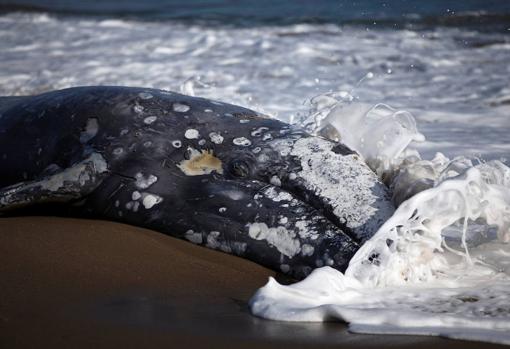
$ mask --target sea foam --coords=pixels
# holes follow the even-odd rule
[[[382,104],[369,108],[343,101],[334,105],[328,104],[325,117],[317,118],[322,110],[314,110],[312,125],[316,132],[336,137],[359,152],[375,172],[379,174],[392,189],[394,202],[400,205],[395,213],[353,257],[345,274],[328,267],[315,270],[307,279],[290,286],[282,286],[272,279],[254,295],[250,303],[252,312],[256,315],[270,319],[292,321],[323,321],[335,318],[346,321],[353,332],[437,335],[448,337],[510,344],[510,307],[508,291],[510,284],[510,169],[500,161],[483,162],[461,157],[450,159],[440,153],[430,160],[421,159],[420,153],[413,147],[416,141],[424,141],[411,114]]]

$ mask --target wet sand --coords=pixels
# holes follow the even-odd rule
[[[496,348],[496,345],[450,340],[433,337],[362,335],[348,333],[346,325],[341,323],[289,323],[264,320],[251,316],[246,303],[257,288],[263,285],[274,272],[245,260],[196,246],[153,231],[111,222],[45,217],[0,218],[0,348],[65,347],[80,348],[127,347],[174,348],[178,347],[199,348],[279,348],[283,347],[308,348],[408,348]]]

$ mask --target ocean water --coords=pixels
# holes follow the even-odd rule
[[[124,85],[162,88],[247,106],[284,121],[302,124],[313,132],[340,139],[359,151],[370,165],[393,188],[395,201],[402,204],[394,215],[357,254],[345,275],[331,270],[318,270],[307,282],[288,288],[271,282],[254,297],[251,310],[259,316],[294,321],[321,321],[333,316],[350,322],[353,330],[362,332],[427,334],[510,343],[507,335],[510,315],[505,291],[508,287],[510,184],[507,158],[510,153],[510,2],[506,1],[294,1],[232,1],[221,0],[183,1],[38,1],[0,0],[0,95],[26,95],[79,85]],[[408,311],[399,312],[403,303]]]

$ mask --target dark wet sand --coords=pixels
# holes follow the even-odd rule
[[[110,222],[44,217],[0,218],[0,348],[39,348],[48,347],[91,348],[114,347],[173,348],[183,347],[192,348],[323,348],[327,347],[348,348],[440,348],[487,348],[495,345],[450,340],[432,337],[361,335],[347,333],[346,325],[339,323],[289,323],[268,321],[251,316],[247,307],[247,300],[274,272],[242,259],[209,250],[148,230]]]

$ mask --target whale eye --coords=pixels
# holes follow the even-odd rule
[[[229,171],[232,175],[236,177],[243,178],[249,176],[250,172],[250,167],[246,161],[240,160],[235,160],[231,162],[229,167]]]

